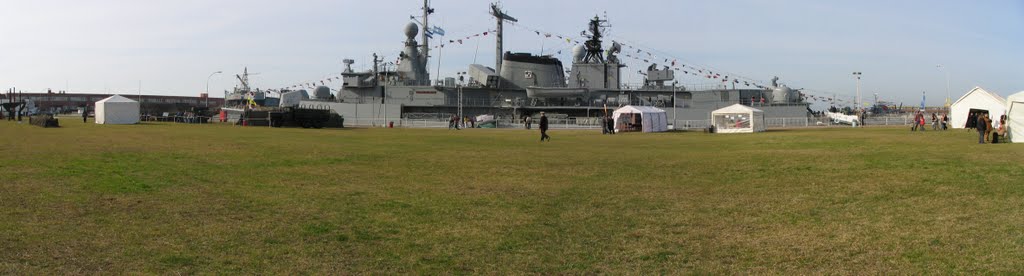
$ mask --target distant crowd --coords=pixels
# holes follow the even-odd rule
[[[949,126],[949,119],[948,115],[944,113],[940,115],[935,113],[931,113],[931,126],[932,130],[947,130]],[[926,127],[925,127],[928,121],[924,113],[920,111],[916,113],[911,130],[914,131],[925,131]]]

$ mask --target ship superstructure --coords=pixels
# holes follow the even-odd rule
[[[615,41],[605,50],[604,32],[608,21],[596,16],[588,21],[585,33],[587,40],[574,48],[569,70],[565,70],[562,61],[552,56],[503,51],[503,23],[518,21],[498,6],[491,4],[491,12],[497,23],[496,52],[500,54],[493,67],[480,64],[470,64],[464,74],[432,81],[427,69],[429,54],[429,34],[434,31],[428,23],[433,10],[425,0],[420,24],[410,22],[402,28],[405,38],[396,66],[389,66],[375,53],[371,70],[356,72],[351,69],[352,60],[346,60],[341,77],[343,81],[333,108],[340,114],[358,118],[412,118],[489,115],[516,120],[542,111],[567,117],[588,118],[598,117],[606,110],[629,104],[660,107],[673,114],[674,120],[705,120],[711,110],[738,103],[752,105],[765,111],[766,117],[807,117],[808,106],[799,96],[799,92],[773,81],[771,87],[755,89],[731,89],[722,85],[705,87],[684,87],[675,84],[675,71],[667,66],[649,65],[638,73],[645,75],[643,84],[635,86],[623,85],[623,71],[627,66],[618,59],[623,47]]]

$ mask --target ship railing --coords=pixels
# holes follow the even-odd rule
[[[734,89],[731,84],[700,83],[692,83],[688,84],[676,84],[676,88],[678,92],[689,91],[723,90],[729,90]],[[624,90],[642,89],[646,86],[642,83],[621,83],[620,88]],[[672,89],[670,82],[666,82],[664,86],[657,86],[645,87],[648,89],[671,91]],[[741,86],[737,85],[735,89],[758,89],[755,87]]]

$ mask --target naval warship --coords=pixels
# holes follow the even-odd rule
[[[306,104],[311,98],[321,102],[330,102],[331,109],[353,122],[363,119],[382,119],[396,121],[400,119],[446,119],[451,116],[467,117],[486,114],[507,122],[516,122],[544,111],[554,119],[596,123],[608,111],[626,105],[654,106],[667,111],[673,121],[684,120],[706,120],[712,110],[738,103],[755,106],[763,111],[767,118],[799,118],[808,116],[809,104],[803,101],[800,92],[780,84],[774,78],[771,85],[752,89],[737,89],[719,85],[701,89],[676,85],[674,69],[652,63],[639,72],[644,78],[643,85],[623,85],[623,72],[626,65],[618,58],[623,46],[616,42],[605,43],[606,20],[596,16],[589,20],[582,35],[588,39],[574,48],[570,67],[566,71],[561,60],[549,55],[537,55],[503,50],[504,22],[518,22],[495,3],[490,5],[490,13],[495,19],[496,58],[493,67],[481,64],[472,64],[456,78],[448,77],[432,81],[427,66],[431,50],[429,16],[436,11],[424,0],[421,21],[412,20],[403,29],[405,40],[396,65],[388,66],[374,53],[372,69],[357,72],[352,69],[353,59],[343,59],[344,68],[340,76],[342,83],[336,95],[308,97],[305,91],[276,90],[282,99],[300,92],[299,101]],[[238,77],[243,86],[227,97],[229,103],[254,104],[252,100],[267,99],[262,92],[249,90],[244,74]],[[330,94],[332,89],[321,85],[316,91]]]

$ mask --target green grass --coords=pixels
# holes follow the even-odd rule
[[[738,273],[823,274],[1024,273],[1024,145],[977,145],[975,134],[964,131],[912,133],[903,128],[785,130],[743,135],[683,133],[600,135],[598,131],[552,131],[552,143],[539,143],[536,131],[512,130],[350,129],[281,129],[165,124],[105,126],[63,120],[65,127],[52,130],[0,121],[0,274],[299,274],[454,274],[474,273],[497,274],[617,274]]]

